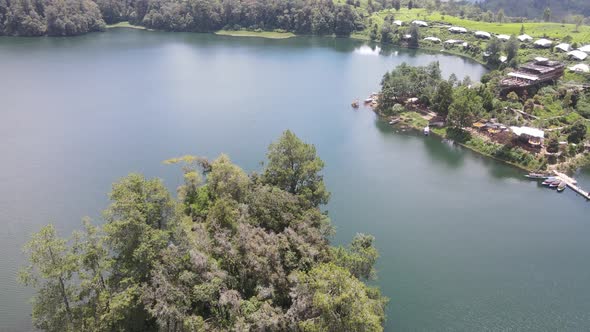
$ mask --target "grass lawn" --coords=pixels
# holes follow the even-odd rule
[[[235,31],[229,30],[221,30],[214,33],[218,35],[223,35],[241,37],[254,37],[274,39],[284,39],[288,38],[295,37],[295,34],[288,32],[261,31],[255,31],[239,30]]]
[[[545,22],[539,23],[509,23],[485,22],[475,21],[447,15],[443,15],[439,12],[428,13],[426,9],[420,8],[410,10],[406,8],[401,8],[400,11],[388,10],[373,13],[371,17],[374,23],[382,24],[383,20],[388,14],[392,14],[396,20],[401,20],[408,23],[414,20],[423,20],[429,22],[439,22],[451,25],[465,27],[466,29],[475,31],[480,30],[496,34],[519,35],[522,25],[525,29],[525,33],[537,38],[546,37],[555,39],[559,39],[568,35],[572,37],[574,42],[583,44],[590,43],[590,26],[584,25],[579,27],[579,32],[575,32],[575,25],[571,24],[549,23]]]
[[[128,28],[144,30],[149,30],[145,27],[131,24],[130,23],[126,21],[124,22],[120,22],[115,24],[111,24],[106,26],[108,28]]]

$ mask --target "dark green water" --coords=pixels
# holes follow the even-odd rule
[[[31,233],[52,221],[64,235],[79,227],[81,217],[87,215],[97,218],[107,203],[106,196],[112,182],[134,170],[163,178],[172,190],[182,180],[178,169],[162,165],[161,160],[188,153],[214,157],[223,151],[248,170],[258,169],[268,144],[288,128],[316,146],[327,166],[325,174],[333,198],[328,208],[337,228],[336,243],[347,242],[357,231],[375,234],[380,252],[378,284],[390,299],[387,330],[410,331],[569,331],[590,329],[590,231],[589,204],[569,191],[559,195],[524,179],[522,172],[431,137],[395,131],[364,108],[353,112],[349,103],[376,90],[383,73],[404,61],[417,65],[439,60],[444,73],[480,79],[483,67],[455,57],[404,50],[377,52],[359,42],[338,39],[300,38],[285,40],[251,39],[192,34],[117,30],[68,39],[50,38],[30,39],[0,38],[0,292],[0,331],[29,331],[30,291],[16,285],[16,273],[23,260],[19,250]],[[577,175],[581,183],[590,189],[590,173]]]

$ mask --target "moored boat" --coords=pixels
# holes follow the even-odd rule
[[[424,135],[427,136],[430,134],[430,130],[429,126],[426,126],[423,131]]]
[[[545,174],[539,173],[530,173],[524,176],[530,179],[547,179],[549,176]]]
[[[548,186],[557,179],[554,177],[550,177],[548,178],[542,182],[542,185]]]
[[[558,192],[562,192],[566,189],[567,185],[566,183],[562,181],[558,186],[557,189]]]
[[[552,181],[549,185],[550,188],[557,188],[560,184],[563,181],[559,180],[556,180]]]

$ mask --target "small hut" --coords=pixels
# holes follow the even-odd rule
[[[555,46],[555,48],[556,50],[564,52],[569,52],[571,49],[571,45],[566,43],[561,43]]]
[[[554,43],[550,40],[543,38],[534,42],[535,47],[542,48],[550,48],[553,44]]]
[[[475,37],[482,39],[489,39],[491,38],[491,34],[487,32],[483,31],[477,31],[474,33]]]
[[[435,43],[441,43],[441,39],[440,39],[436,37],[428,37],[424,38],[425,41],[429,41]]]
[[[415,20],[411,22],[413,23],[412,24],[416,25],[420,27],[428,27],[428,23],[424,21],[419,20]]]
[[[497,38],[503,41],[508,41],[512,38],[511,37],[510,35],[501,34],[496,36]]]
[[[524,34],[519,36],[518,35],[517,39],[522,42],[529,42],[533,40],[534,39],[530,36],[526,34]]]
[[[582,51],[578,50],[574,50],[567,53],[567,55],[571,58],[582,61],[586,59],[588,56],[588,54]]]
[[[467,33],[467,29],[463,27],[452,27],[448,29],[449,32],[454,33]]]

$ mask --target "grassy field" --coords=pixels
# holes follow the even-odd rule
[[[142,26],[134,25],[126,21],[127,22],[120,22],[115,24],[111,24],[106,26],[108,28],[129,28],[143,30],[148,30],[147,28]]]
[[[254,37],[274,39],[284,39],[288,38],[295,37],[295,34],[288,32],[261,31],[254,31],[240,30],[236,31],[228,30],[221,30],[214,33],[218,35],[223,35],[241,37]]]
[[[571,24],[549,23],[495,23],[483,22],[464,19],[435,12],[429,13],[425,8],[419,8],[410,10],[403,7],[400,11],[388,10],[373,13],[371,17],[374,23],[382,24],[384,19],[387,15],[392,14],[396,20],[401,20],[408,23],[414,20],[423,20],[429,22],[437,22],[455,26],[465,27],[466,29],[475,31],[480,30],[496,34],[519,35],[522,25],[525,29],[525,33],[537,38],[546,37],[554,39],[559,39],[568,35],[572,37],[573,41],[584,44],[590,43],[590,26],[580,26],[579,32],[575,32],[575,25]]]

